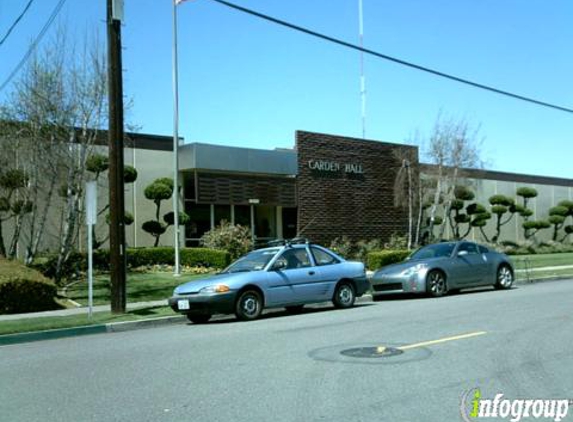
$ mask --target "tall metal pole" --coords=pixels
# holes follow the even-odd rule
[[[361,71],[360,81],[361,89],[360,87],[361,101],[362,125],[362,136],[364,140],[366,137],[366,90],[365,86],[364,65],[364,53],[362,50],[360,53],[360,73]],[[359,35],[360,47],[363,48],[363,39],[364,35],[363,30],[363,9],[362,0],[359,0]]]
[[[111,309],[113,313],[126,313],[126,270],[125,247],[124,206],[124,188],[123,175],[124,163],[123,100],[121,46],[121,21],[113,15],[114,3],[119,0],[107,0],[107,27],[108,49],[108,74],[109,120],[108,138],[109,152],[110,229]]]
[[[174,251],[175,255],[174,260],[174,276],[180,276],[179,226],[179,185],[178,181],[179,173],[178,153],[179,139],[178,131],[179,121],[178,86],[178,59],[177,36],[177,1],[173,0],[173,78],[173,141],[173,184],[174,188],[173,193],[174,230]]]

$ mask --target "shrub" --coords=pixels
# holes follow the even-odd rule
[[[346,259],[351,259],[355,253],[354,247],[350,239],[346,236],[341,236],[343,237],[338,237],[333,240],[328,248],[341,256]]]
[[[233,225],[227,221],[223,220],[220,225],[211,230],[203,235],[201,239],[201,243],[204,247],[214,249],[227,251],[233,260],[245,254],[251,250],[253,246],[251,238],[250,228],[239,225]]]
[[[143,247],[141,248],[127,248],[126,262],[127,268],[150,267],[157,265],[174,265],[174,247]],[[180,264],[184,266],[195,267],[220,268],[224,268],[230,264],[230,257],[229,253],[225,251],[202,248],[182,248],[180,251]],[[70,260],[64,264],[65,278],[69,279],[87,270],[87,253],[74,252],[70,257]],[[53,277],[55,274],[55,270],[57,262],[57,256],[52,256],[37,259],[32,266],[47,277]],[[108,271],[110,268],[110,261],[109,250],[102,249],[94,251],[93,260],[94,269],[101,271]]]
[[[368,255],[368,260],[367,265],[370,270],[376,270],[384,266],[403,261],[403,260],[410,255],[410,251],[406,250],[385,250],[381,251],[370,252]]]
[[[361,240],[356,243],[356,251],[353,255],[353,259],[359,260],[364,263],[366,263],[368,259],[368,254],[374,251],[378,251],[382,249],[382,245],[380,240],[376,239],[368,241]]]
[[[55,297],[57,293],[56,285],[37,271],[33,269],[29,268],[18,262],[0,259],[0,314],[42,311],[61,308],[55,301]]]

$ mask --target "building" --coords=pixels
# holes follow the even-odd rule
[[[198,246],[200,237],[223,220],[249,227],[254,238],[260,243],[270,239],[302,235],[327,246],[335,237],[346,236],[353,240],[388,239],[394,233],[405,234],[407,225],[407,211],[395,205],[395,180],[404,156],[423,174],[431,172],[432,166],[418,163],[418,147],[316,133],[299,131],[295,134],[295,148],[270,150],[232,147],[200,143],[181,144],[179,152],[179,161],[182,208],[191,216],[191,222],[182,230],[181,241],[184,246]],[[126,185],[125,198],[126,210],[134,216],[134,223],[126,228],[126,241],[129,246],[152,246],[154,238],[141,229],[142,222],[155,219],[155,205],[143,195],[145,187],[158,177],[172,177],[173,144],[171,137],[130,133],[124,154],[124,161],[138,170],[138,178],[134,185]],[[549,209],[560,201],[573,199],[573,179],[566,179],[480,170],[465,170],[466,181],[476,193],[476,201],[486,205],[491,195],[502,194],[514,197],[517,187],[530,186],[540,193],[529,205],[537,219],[547,218]],[[517,217],[503,227],[502,239],[523,240],[522,219]],[[50,220],[50,231],[56,231],[62,216],[55,203]],[[100,204],[107,203],[107,180],[100,181]],[[55,249],[53,232],[45,236],[43,249]],[[173,241],[172,227],[161,238],[161,245],[171,245]],[[495,223],[493,217],[484,229],[486,236],[493,236]],[[161,215],[172,210],[172,200],[162,201]],[[485,240],[480,230],[472,229],[469,238]],[[97,229],[103,234],[107,229],[103,215]],[[84,249],[85,236],[79,235],[77,248]],[[10,226],[4,229],[5,240],[11,236]],[[97,148],[104,154],[107,148],[104,141]],[[549,239],[552,230],[545,230],[541,237]]]

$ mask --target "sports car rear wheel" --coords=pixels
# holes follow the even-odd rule
[[[237,300],[235,307],[235,314],[238,319],[243,321],[248,320],[253,320],[259,317],[262,312],[263,306],[263,301],[260,293],[255,290],[247,290],[242,292]]]
[[[498,268],[495,289],[510,289],[513,283],[514,279],[512,271],[508,265],[502,265]]]
[[[440,271],[436,270],[432,270],[427,274],[426,283],[427,293],[433,297],[439,297],[444,295],[446,291],[446,280],[444,274]]]

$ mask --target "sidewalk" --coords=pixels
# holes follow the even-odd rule
[[[0,323],[4,321],[33,318],[65,316],[87,314],[88,312],[88,307],[77,307],[79,308],[74,308],[50,311],[16,314],[0,315]],[[164,300],[147,302],[140,302],[130,303],[126,304],[127,310],[131,310],[152,307],[163,306],[167,306],[167,299]],[[111,311],[111,305],[99,305],[92,308],[94,313],[105,311]]]

